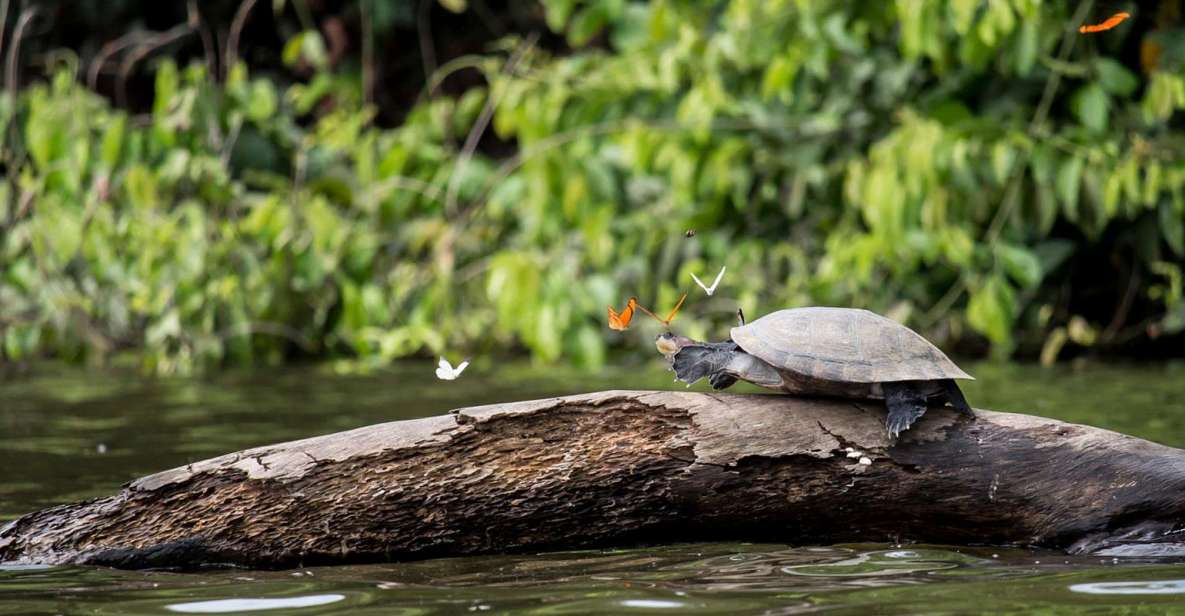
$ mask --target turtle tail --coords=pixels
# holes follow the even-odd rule
[[[736,351],[732,349],[703,345],[686,345],[675,354],[672,363],[672,367],[678,379],[690,385],[703,378],[708,378],[715,389],[722,389],[731,385],[736,381],[735,377],[731,378],[723,372],[732,360]]]

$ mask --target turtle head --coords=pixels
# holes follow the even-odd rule
[[[686,345],[696,344],[695,341],[683,336],[679,336],[669,332],[663,332],[656,337],[655,344],[658,351],[669,359]]]

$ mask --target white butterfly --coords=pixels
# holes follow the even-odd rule
[[[691,275],[694,280],[705,292],[709,296],[713,295],[726,270],[726,266],[722,266],[721,270],[710,287],[705,285],[693,272]]]
[[[435,373],[438,378],[442,380],[453,380],[457,379],[470,363],[467,361],[462,361],[455,369],[445,358],[441,357]]]

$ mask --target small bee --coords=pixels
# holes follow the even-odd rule
[[[696,229],[688,229],[685,233],[685,238],[690,238],[695,237],[696,233]]]

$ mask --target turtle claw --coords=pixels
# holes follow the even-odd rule
[[[716,372],[709,377],[709,383],[713,389],[718,390],[726,389],[734,384],[738,380],[737,377],[729,373],[721,372]]]
[[[886,430],[893,439],[897,439],[901,433],[910,428],[927,410],[927,401],[925,396],[913,385],[908,382],[885,384],[886,404],[888,412],[886,420]]]

